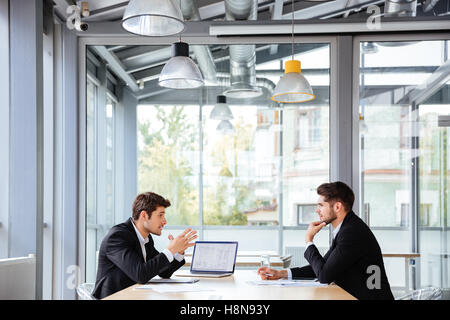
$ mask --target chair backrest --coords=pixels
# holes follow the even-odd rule
[[[83,283],[78,286],[76,290],[79,298],[81,300],[96,300],[96,298],[92,296],[92,294],[95,284],[93,283]]]
[[[399,300],[441,300],[442,298],[442,290],[441,288],[433,287],[427,287],[429,288],[424,288],[416,290],[413,291],[398,298],[396,299]]]
[[[31,253],[28,257],[23,257],[0,259],[0,300],[34,300],[35,298],[36,265],[36,257]]]

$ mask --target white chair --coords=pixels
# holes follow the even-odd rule
[[[0,300],[35,300],[36,267],[36,259],[34,254],[31,254],[26,257],[21,257],[0,259]]]
[[[95,284],[93,283],[82,283],[84,284],[80,284],[76,289],[78,296],[80,300],[96,300],[96,298],[92,296],[92,292],[95,286]]]
[[[434,287],[430,287],[428,288],[424,288],[416,290],[415,290],[396,299],[397,300],[441,300],[442,298],[442,289],[440,288]]]

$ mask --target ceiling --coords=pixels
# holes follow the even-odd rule
[[[153,95],[164,92],[157,84],[158,77],[164,65],[171,58],[171,48],[167,46],[151,46],[140,45],[136,46],[96,46],[92,47],[91,53],[107,63],[112,72],[132,89],[141,100]],[[354,0],[310,1],[294,0],[294,16],[295,20],[319,19],[326,20],[360,19],[368,16],[366,10],[368,6],[376,4],[383,11],[385,0]],[[204,76],[208,79],[208,74],[216,80],[216,73],[230,75],[230,53],[229,46],[219,45],[205,45],[203,46],[190,46],[191,57],[197,61],[205,62],[199,66]],[[181,0],[182,6],[192,6],[191,14],[184,13],[185,20],[208,21],[222,21],[226,19],[225,1],[215,0]],[[128,1],[114,0],[89,0],[90,16],[81,19],[86,22],[115,22],[120,23]],[[255,20],[292,20],[292,0],[254,0],[259,3]],[[283,58],[291,54],[290,45],[258,45],[253,49],[256,57],[256,64]],[[450,0],[418,0],[416,16],[425,16],[448,15]],[[81,1],[65,0],[53,0],[55,13],[61,20],[65,21],[68,15],[66,11],[68,6],[77,4],[81,6]],[[296,46],[295,51],[297,53],[320,49],[324,44],[311,44],[307,45]],[[262,83],[266,90],[270,90],[267,83]]]
[[[311,0],[307,1],[303,0],[294,0],[295,19],[330,18],[347,18],[366,14],[361,10],[373,4],[377,4],[383,10],[385,0]],[[90,12],[90,16],[82,19],[87,22],[112,21],[120,20],[129,1],[117,0],[88,0]],[[258,15],[257,20],[277,20],[290,19],[292,11],[292,0],[256,0],[258,3]],[[202,21],[219,20],[224,19],[225,15],[225,1],[221,0],[193,0],[199,12]],[[429,16],[448,14],[448,0],[418,0],[417,11],[416,16],[431,15]],[[55,12],[63,19],[67,18],[66,10],[68,6],[81,3],[83,1],[65,0],[53,0],[55,4]],[[182,0],[181,5],[185,4],[187,0]],[[424,6],[428,10],[423,10]]]

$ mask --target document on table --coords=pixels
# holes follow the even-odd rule
[[[308,287],[324,287],[328,286],[328,284],[324,284],[314,280],[287,280],[281,279],[279,280],[264,280],[248,281],[249,284],[255,285],[259,285],[280,286],[289,286]]]
[[[199,281],[199,279],[175,279],[155,278],[157,279],[152,279],[146,283],[195,283]]]
[[[186,292],[209,291],[216,291],[213,289],[208,288],[197,286],[199,285],[191,284],[175,284],[177,285],[171,284],[145,284],[147,285],[143,285],[135,287],[135,290],[146,289],[150,289],[155,291],[159,293],[171,293]]]

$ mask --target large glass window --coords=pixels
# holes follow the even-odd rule
[[[443,274],[430,270],[436,267],[449,268],[444,254],[447,250],[447,226],[448,161],[447,154],[448,146],[446,137],[448,128],[438,126],[439,116],[450,114],[449,88],[447,80],[448,76],[448,41],[416,41],[414,42],[361,42],[360,73],[360,126],[361,210],[372,228],[384,252],[408,252],[415,249],[421,253],[420,281],[417,285],[428,285],[449,286],[439,278],[440,282],[432,278],[432,274]],[[400,260],[395,274],[391,274],[391,285],[404,285]],[[441,73],[446,70],[447,74],[442,77]]]
[[[316,219],[314,204],[317,200],[316,187],[322,183],[329,181],[329,124],[330,48],[329,44],[295,44],[295,59],[301,60],[303,72],[313,87],[317,100],[303,104],[277,105],[270,100],[271,93],[283,72],[284,61],[291,59],[291,45],[256,45],[256,64],[236,70],[231,66],[230,57],[232,46],[208,46],[215,59],[216,79],[199,90],[171,90],[155,87],[154,92],[146,88],[147,96],[139,101],[137,116],[138,156],[138,192],[152,191],[167,197],[173,205],[165,211],[168,223],[161,237],[155,237],[155,244],[161,248],[167,244],[167,234],[177,232],[186,226],[197,226],[202,239],[226,240],[240,238],[240,250],[271,250],[285,252],[285,245],[279,242],[281,233],[285,232],[290,246],[303,247],[304,230],[311,219]],[[250,81],[251,77],[244,73],[253,68],[255,73],[252,84],[263,93],[257,97],[235,96],[227,95],[227,103],[233,116],[230,130],[220,129],[221,121],[210,117],[218,95],[227,94],[231,82],[235,80],[234,72],[242,72],[240,81]],[[328,230],[323,230],[319,245],[328,247]],[[245,56],[251,47],[237,46],[236,51]],[[241,230],[252,230],[252,237]],[[299,207],[304,209],[300,220]],[[291,228],[289,232],[283,231],[285,227]]]
[[[166,212],[166,218],[169,225],[198,225],[199,199],[199,131],[198,127],[199,117],[199,106],[145,105],[140,105],[137,110],[138,128],[138,193],[151,191],[163,196],[171,201],[171,206]]]
[[[86,232],[86,274],[88,280],[94,280],[96,271],[96,256],[95,254],[97,245],[96,224],[96,192],[95,194],[97,180],[96,169],[96,152],[97,148],[96,137],[96,115],[98,94],[97,91],[97,87],[92,81],[88,80],[86,90],[87,101],[86,108],[86,142],[88,147],[86,150],[86,202],[86,223],[87,227]]]
[[[116,224],[115,179],[116,172],[115,163],[115,137],[116,133],[115,122],[115,113],[117,100],[99,80],[93,74],[89,74],[86,85],[86,140],[87,144],[86,153],[86,264],[86,280],[90,282],[95,281],[98,253],[101,242],[111,227]]]
[[[131,213],[132,202],[117,191],[122,180],[129,187],[136,183],[138,193],[149,191],[155,192],[169,199],[172,205],[166,209],[167,224],[160,237],[153,237],[157,249],[161,250],[168,245],[168,234],[176,235],[189,226],[194,226],[202,240],[238,240],[240,250],[267,250],[294,255],[293,265],[303,264],[304,234],[309,222],[315,219],[316,187],[329,179],[329,130],[330,46],[327,42],[294,45],[294,58],[301,61],[303,73],[312,86],[316,99],[303,104],[275,104],[270,98],[277,82],[284,73],[284,62],[291,59],[291,44],[225,45],[191,46],[195,53],[191,56],[199,66],[206,80],[205,86],[197,89],[172,90],[158,86],[159,69],[170,56],[170,49],[153,46],[114,46],[107,49],[118,58],[133,77],[139,80],[139,90],[131,93],[138,98],[137,108],[131,98],[123,93],[125,89],[117,90],[105,78],[87,83],[87,185],[86,196],[87,206],[86,281],[95,281],[97,254],[102,240],[112,226],[123,221],[127,213],[117,212],[121,205]],[[124,139],[121,129],[131,128],[130,108],[136,108],[136,179],[119,171],[123,158],[115,144],[131,144],[129,131]],[[227,95],[226,102],[233,116],[228,124],[230,128],[224,128],[221,120],[210,118],[219,95]],[[91,64],[90,79],[112,77],[112,71],[99,60],[95,68]],[[328,247],[329,234],[327,228],[316,239],[321,251]],[[211,53],[213,67],[195,57],[208,57]],[[124,166],[133,167],[127,156]],[[245,95],[251,90],[252,96]]]

